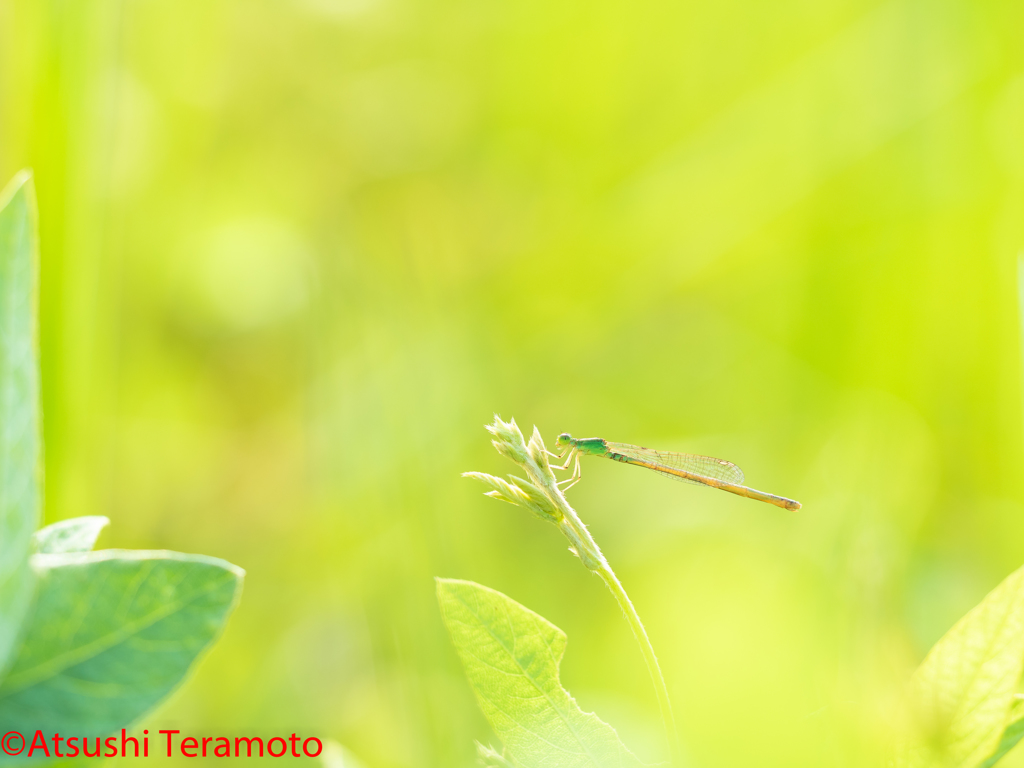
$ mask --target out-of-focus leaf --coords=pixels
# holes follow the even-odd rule
[[[470,581],[437,579],[437,592],[444,620],[484,714],[505,746],[507,759],[526,768],[620,768],[643,764],[624,746],[614,730],[595,715],[583,712],[559,682],[559,665],[567,643],[566,635],[550,622],[500,593]]]
[[[109,518],[102,516],[82,516],[61,521],[42,528],[34,534],[35,550],[41,554],[55,554],[91,551],[102,529],[109,524]]]
[[[914,741],[905,748],[900,761],[907,766],[942,766],[946,768],[976,768],[998,750],[1024,663],[1024,567],[1006,579],[953,627],[932,649],[913,677],[911,691],[911,706],[916,731]]]
[[[351,752],[338,742],[334,740],[328,739],[323,742],[323,748],[320,757],[323,768],[365,768],[363,763],[356,758]]]
[[[38,271],[35,197],[30,173],[21,171],[0,195],[0,674],[9,663],[32,597],[33,580],[28,561],[31,536],[39,521],[42,478],[37,333],[37,280]]]
[[[35,604],[27,622],[24,641],[7,677],[0,685],[0,722],[8,729],[29,733],[41,728],[48,737],[56,731],[68,735],[104,735],[128,725],[177,687],[199,654],[218,636],[238,599],[244,574],[239,568],[216,558],[167,552],[104,550],[96,552],[33,556],[38,582]]]
[[[994,753],[979,766],[979,768],[990,768],[1009,753],[1024,736],[1024,702],[1019,699],[1015,699],[1009,718],[1010,723],[1005,728],[999,743]]]

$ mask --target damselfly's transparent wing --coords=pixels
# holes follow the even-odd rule
[[[633,445],[621,443],[606,442],[610,452],[653,465],[651,468],[666,476],[681,481],[707,485],[698,478],[705,478],[736,485],[742,485],[744,481],[744,474],[740,468],[733,463],[715,458],[701,455],[655,450]],[[694,475],[694,479],[679,476],[668,471],[658,470],[659,466],[669,470],[681,470]]]

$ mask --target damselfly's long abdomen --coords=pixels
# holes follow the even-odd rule
[[[755,500],[761,501],[791,510],[797,510],[801,508],[801,504],[794,500],[757,490],[738,483],[729,482],[704,475],[700,475],[680,469],[663,466],[639,459],[624,456],[620,458],[615,454],[608,457],[627,463],[648,468],[673,479],[712,487]],[[692,458],[709,459],[712,457],[696,457]],[[739,467],[731,466],[739,472]],[[711,461],[720,461],[715,458]]]

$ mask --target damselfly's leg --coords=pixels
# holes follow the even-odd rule
[[[571,477],[557,484],[563,493],[576,484],[581,478],[581,471],[580,456],[578,451],[575,456],[575,461],[573,473]]]
[[[562,451],[558,452],[553,452],[545,448],[545,453],[549,456],[559,460],[569,457],[577,448],[571,444],[564,447]],[[561,468],[563,469],[568,468],[568,462]]]
[[[550,468],[563,471],[568,469],[572,461],[573,457],[577,452],[575,447],[571,447],[566,455],[564,453],[565,462],[561,465],[552,465]],[[563,456],[556,456],[556,458],[563,458]]]

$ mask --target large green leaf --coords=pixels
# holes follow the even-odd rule
[[[559,665],[566,646],[566,635],[547,620],[498,592],[470,581],[437,579],[437,592],[444,620],[484,714],[504,744],[508,760],[524,768],[618,768],[643,765],[622,743],[614,730],[595,715],[583,712],[559,682]]]
[[[34,192],[30,174],[21,171],[0,195],[0,676],[9,662],[32,597],[33,584],[32,573],[28,563],[30,538],[39,521],[42,479],[37,332],[37,242]]]
[[[60,521],[45,527],[36,532],[33,537],[36,552],[43,554],[54,554],[89,551],[94,547],[96,540],[104,527],[109,524],[109,518],[102,516],[83,516]]]
[[[914,675],[910,691],[916,737],[902,755],[901,763],[912,766],[941,766],[945,768],[976,768],[997,751],[1007,722],[1017,684],[1024,666],[1024,571],[1024,567],[1012,574],[965,616],[935,645]]]
[[[227,562],[209,557],[158,551],[103,550],[95,552],[33,556],[39,585],[21,649],[0,688],[0,721],[6,730],[59,732],[63,735],[103,735],[130,724],[178,685],[199,654],[217,637],[236,603],[241,587],[243,571]]]

